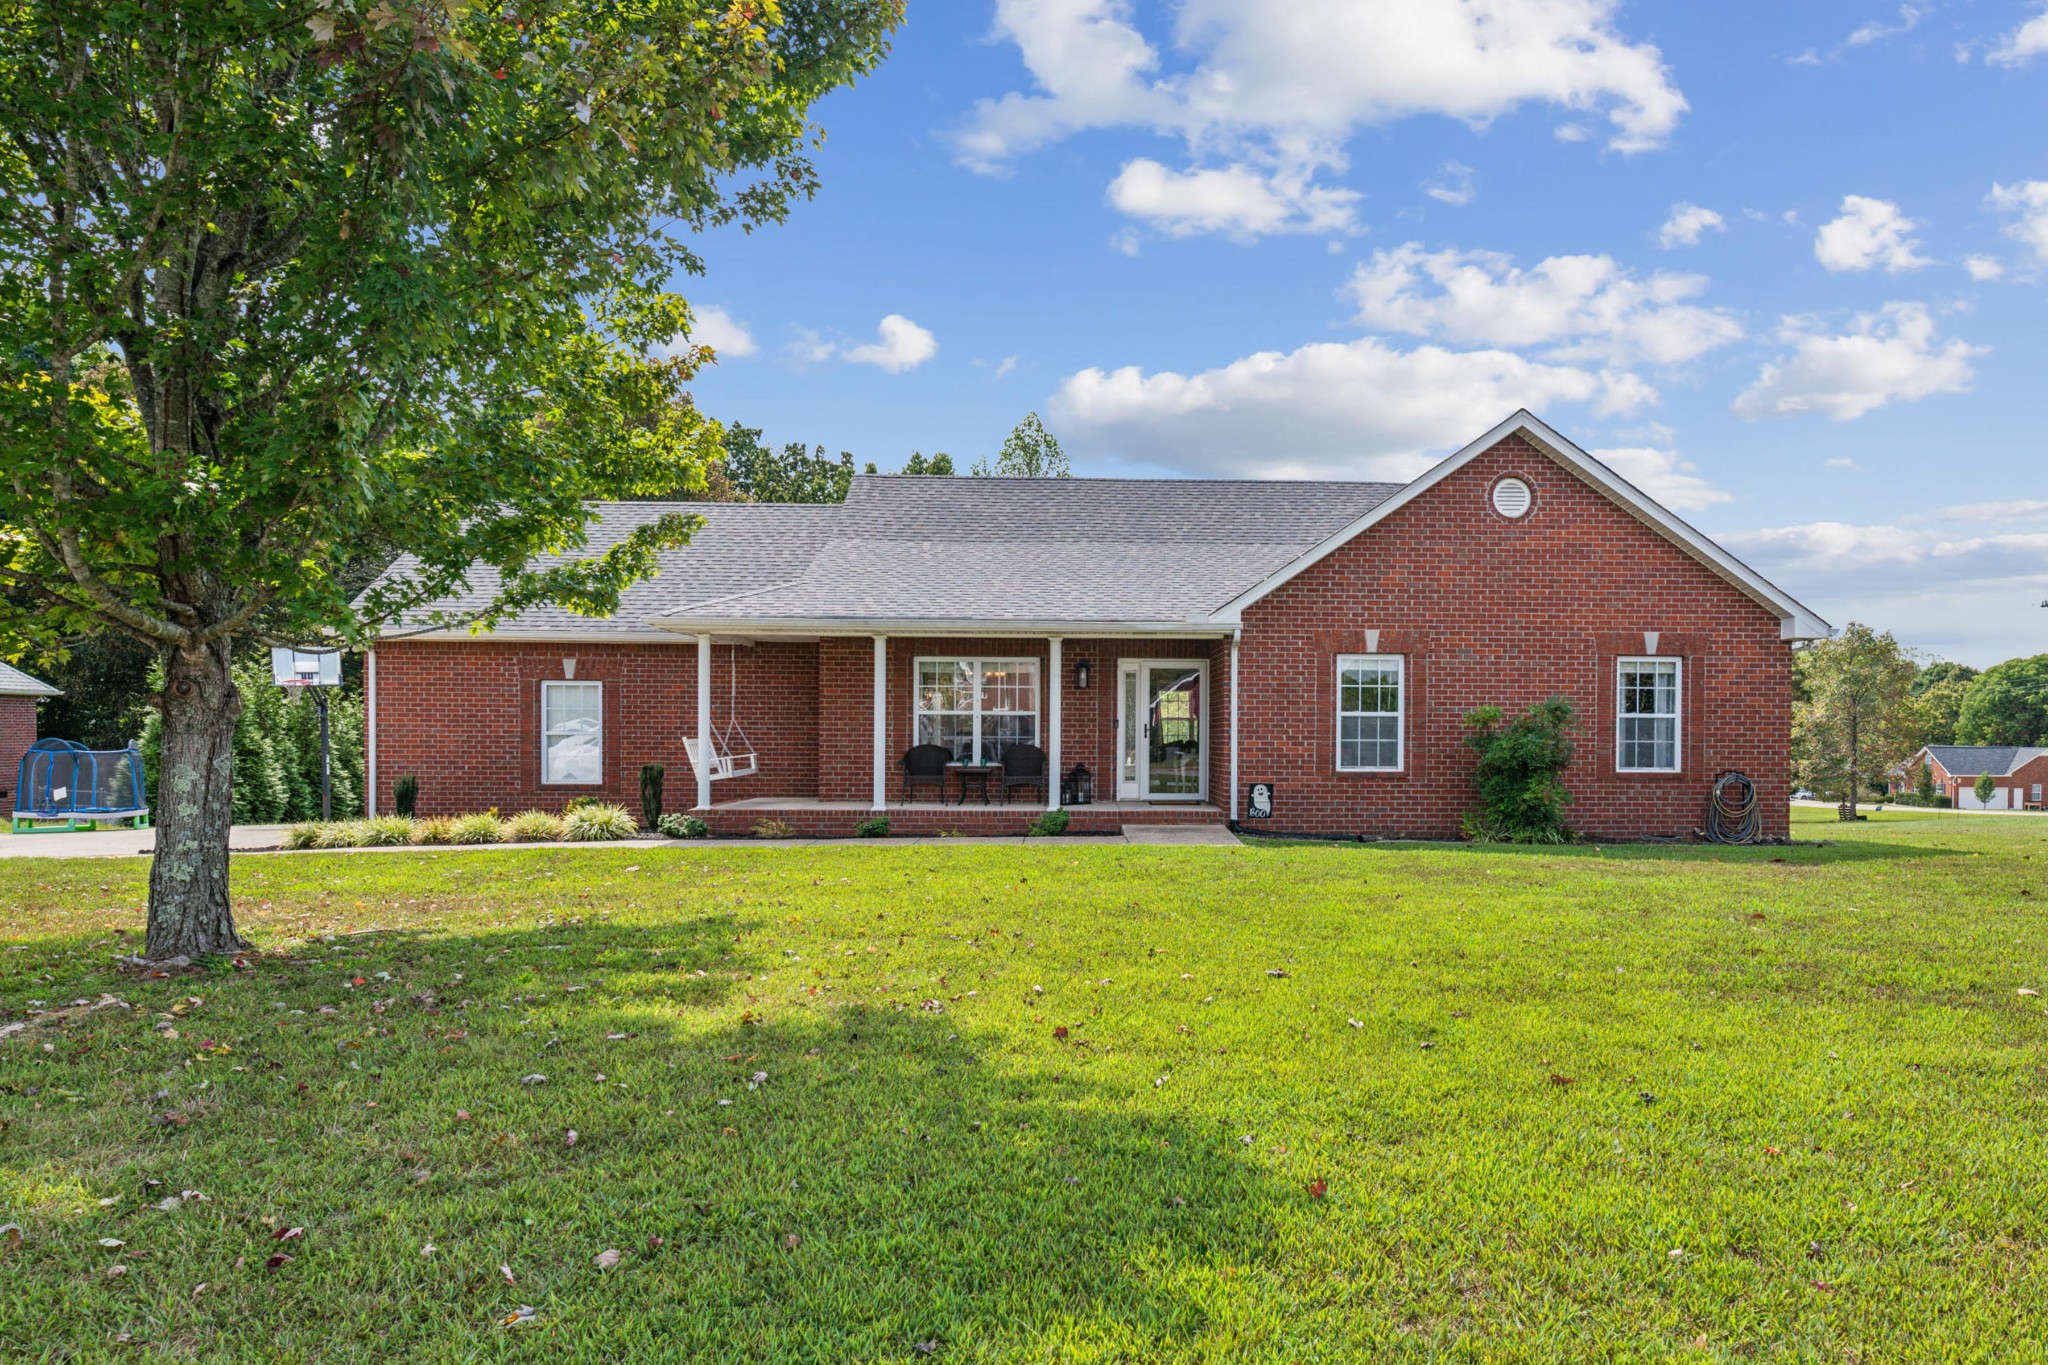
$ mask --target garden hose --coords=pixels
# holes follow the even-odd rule
[[[1712,790],[1704,833],[1706,840],[1720,844],[1746,844],[1758,842],[1761,830],[1761,811],[1756,784],[1743,773],[1729,772],[1718,778]]]

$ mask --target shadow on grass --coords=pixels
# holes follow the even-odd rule
[[[7,1169],[20,1186],[71,1179],[79,1207],[30,1207],[26,1248],[10,1260],[0,1346],[19,1359],[132,1338],[210,1358],[410,1358],[844,1360],[1040,1358],[1076,1347],[1118,1360],[1200,1353],[1218,1283],[1258,1259],[1276,1189],[1240,1154],[1236,1135],[1142,1112],[1136,1097],[1084,1078],[1091,1055],[1046,1038],[1044,1056],[1020,1057],[974,1023],[977,1000],[838,999],[821,946],[817,968],[736,945],[762,924],[716,915],[659,926],[588,924],[449,935],[397,932],[302,947],[251,972],[103,984],[152,1012],[201,996],[168,1040],[142,1016],[107,1010],[38,1034],[60,1051],[0,1048],[0,1087],[15,1096]],[[109,1281],[101,1236],[121,1238],[128,1275]],[[183,1188],[208,1199],[168,1214],[145,1205]],[[505,1330],[496,1321],[522,1303],[539,1309],[535,1323]],[[27,1089],[76,1101],[28,1110]],[[611,1248],[624,1254],[610,1271],[592,1259]],[[280,1248],[296,1259],[262,1269]]]

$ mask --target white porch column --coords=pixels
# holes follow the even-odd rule
[[[1048,769],[1046,788],[1048,810],[1059,810],[1061,792],[1064,672],[1063,667],[1062,637],[1049,637],[1049,655],[1048,714],[1049,736],[1046,746]]]
[[[1229,687],[1230,691],[1229,742],[1229,779],[1230,785],[1229,818],[1234,824],[1239,818],[1240,784],[1239,759],[1239,672],[1240,636],[1233,632],[1230,645]]]
[[[712,805],[712,787],[711,768],[714,752],[712,733],[712,687],[711,678],[712,656],[712,640],[708,631],[697,635],[697,716],[696,729],[698,750],[696,810],[706,810]]]
[[[877,811],[885,811],[887,796],[887,637],[879,634],[874,637],[872,807]]]

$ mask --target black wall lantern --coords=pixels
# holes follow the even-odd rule
[[[1091,663],[1085,658],[1078,661],[1075,668],[1075,690],[1088,690],[1090,684],[1091,670]]]
[[[1085,765],[1077,764],[1066,776],[1062,784],[1061,803],[1064,807],[1091,804],[1093,799],[1092,775]]]

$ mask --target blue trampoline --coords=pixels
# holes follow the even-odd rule
[[[58,821],[66,831],[91,830],[101,822],[125,821],[136,829],[149,825],[142,756],[133,745],[123,750],[95,751],[67,739],[38,740],[23,756],[19,770],[12,823],[13,832],[33,831]]]

